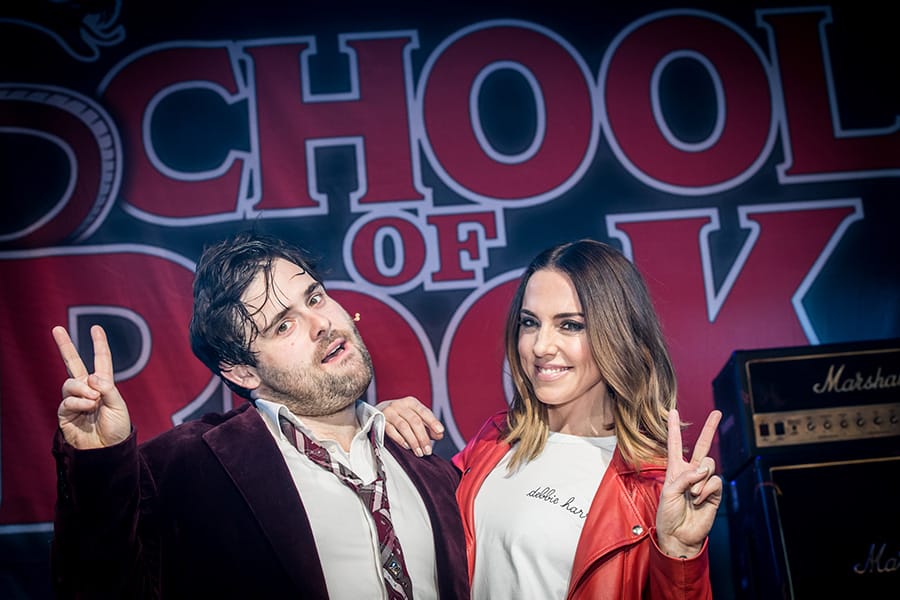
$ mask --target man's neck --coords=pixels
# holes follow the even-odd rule
[[[356,413],[355,402],[335,414],[321,416],[308,416],[298,415],[304,423],[319,440],[335,440],[343,450],[349,452],[353,438],[360,429]]]

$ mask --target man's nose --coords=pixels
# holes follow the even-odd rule
[[[325,314],[313,311],[309,316],[308,321],[310,325],[310,336],[313,341],[315,341],[327,335],[331,328],[331,321]]]

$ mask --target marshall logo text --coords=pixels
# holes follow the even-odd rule
[[[894,573],[900,570],[900,551],[893,554],[888,554],[886,542],[879,546],[874,543],[870,545],[867,557],[863,562],[858,563],[853,566],[853,572],[859,575]]]
[[[831,364],[824,381],[816,383],[812,386],[813,393],[820,394],[833,392],[842,393],[896,388],[900,388],[900,373],[882,374],[882,368],[878,367],[875,373],[867,376],[858,371],[852,376],[844,376],[845,364],[835,368],[835,364]]]

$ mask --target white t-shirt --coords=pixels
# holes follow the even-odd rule
[[[298,451],[282,434],[278,421],[278,414],[286,416],[326,450],[336,460],[351,468],[364,483],[369,483],[376,478],[376,467],[368,434],[369,428],[374,428],[384,464],[392,523],[400,541],[416,600],[434,600],[437,596],[437,579],[433,533],[429,515],[418,490],[394,457],[383,447],[384,417],[377,409],[363,402],[357,403],[357,416],[361,428],[352,441],[350,453],[345,452],[336,441],[317,439],[307,427],[283,405],[259,399],[255,404],[281,450],[303,502],[315,539],[330,599],[381,599],[386,597],[379,559],[377,531],[372,516],[357,494],[343,483],[331,472],[320,467]]]
[[[595,493],[610,461],[616,444],[616,437],[584,437],[550,432],[544,452],[511,474],[506,471],[512,449],[494,468],[478,491],[474,505],[476,554],[472,593],[473,600],[529,599],[548,600],[565,598],[577,544]]]

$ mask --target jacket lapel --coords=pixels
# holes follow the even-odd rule
[[[455,500],[455,494],[458,478],[449,474],[454,472],[453,467],[448,464],[445,469],[439,468],[435,461],[442,460],[435,457],[418,458],[411,451],[401,448],[386,436],[385,447],[398,462],[419,492],[430,518],[434,541],[438,580],[439,596],[443,598],[468,598],[469,581],[460,565],[465,556],[465,541],[460,520],[459,510]]]
[[[252,406],[248,405],[240,413],[204,434],[204,439],[247,502],[250,514],[254,517],[298,589],[304,591],[304,597],[327,598],[327,591],[309,520],[282,455],[261,417]]]
[[[658,475],[656,468],[650,467],[644,472],[638,473],[625,462],[617,446],[612,458],[595,495],[576,550],[570,584],[570,592],[576,588],[580,579],[595,560],[618,548],[635,544],[649,535],[655,519],[655,508],[650,515],[647,508],[656,504],[644,497],[648,491],[638,484],[638,478],[652,478]]]
[[[475,498],[486,478],[510,449],[510,445],[501,440],[502,427],[505,417],[505,412],[496,415],[486,423],[470,443],[454,457],[454,463],[462,471],[460,484],[457,490],[457,498],[462,516],[464,534],[469,543],[467,550],[467,561],[469,582],[473,581],[475,557],[475,523],[474,512]]]

